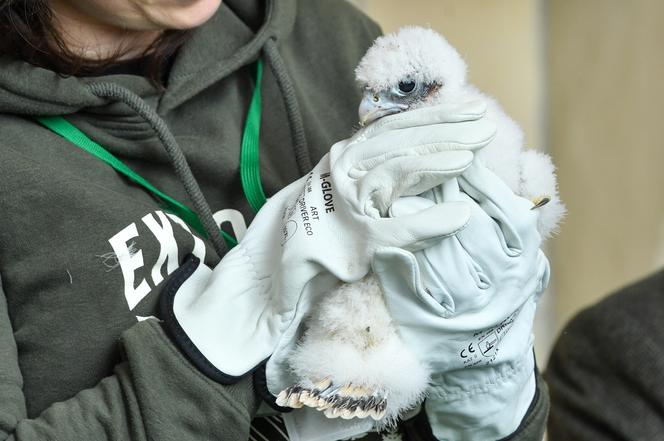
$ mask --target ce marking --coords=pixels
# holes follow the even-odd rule
[[[461,358],[465,358],[464,359],[469,357],[469,354],[471,354],[475,352],[475,348],[473,347],[473,343],[470,343],[467,348],[462,349],[460,353]]]

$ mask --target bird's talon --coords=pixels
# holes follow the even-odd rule
[[[341,415],[340,415],[342,419],[349,420],[355,417],[354,412],[353,412],[348,409],[344,409],[343,411],[342,409]]]
[[[278,395],[276,399],[276,404],[281,407],[286,407],[288,402],[290,388],[289,388],[282,390]]]
[[[551,201],[551,197],[547,195],[542,195],[532,199],[533,204],[535,204],[531,207],[531,211],[542,207],[549,203]]]
[[[314,387],[306,388],[296,385],[282,391],[277,398],[277,404],[288,407],[299,408],[304,406],[313,408],[324,413],[325,417],[346,419],[359,418],[366,418],[370,417],[375,420],[379,420],[384,416],[387,405],[387,395],[380,390],[372,389],[363,385],[359,386],[352,383],[336,386],[327,378],[318,382],[310,383]]]
[[[295,385],[281,391],[276,399],[277,404],[282,407],[299,408],[304,406],[313,408],[324,413],[325,417],[348,419],[370,417],[375,420],[379,420],[385,415],[387,406],[387,394],[383,393],[380,389],[376,390],[363,386],[357,386],[352,383],[336,386],[327,378],[318,382],[307,384],[313,384],[312,388],[306,388],[300,385]]]
[[[276,404],[281,407],[300,408],[304,406],[300,399],[300,395],[303,390],[302,386],[292,386],[288,388],[283,390],[279,394],[276,399]]]
[[[309,401],[311,394],[311,390],[307,389],[303,389],[299,396],[299,400],[302,404],[306,406]]]

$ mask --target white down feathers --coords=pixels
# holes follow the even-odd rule
[[[403,344],[390,317],[377,281],[372,275],[352,284],[342,284],[328,295],[307,323],[307,331],[290,360],[292,368],[298,378],[317,380],[328,377],[337,385],[351,384],[375,387],[384,386],[385,390],[378,392],[388,392],[387,406],[383,423],[387,425],[394,423],[400,412],[422,401],[424,392],[428,384],[429,372]],[[302,385],[311,388],[310,384]]]
[[[426,83],[437,83],[456,87],[466,83],[466,76],[467,66],[457,51],[434,30],[418,27],[405,27],[397,32],[379,37],[369,49],[359,63],[355,71],[357,82],[363,87],[368,87],[375,91],[388,89],[404,79],[418,79]]]

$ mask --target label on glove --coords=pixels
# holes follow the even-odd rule
[[[303,231],[306,236],[315,236],[316,224],[321,221],[321,214],[329,214],[335,211],[333,190],[329,172],[323,173],[319,176],[318,188],[320,189],[320,194],[312,194],[313,190],[313,172],[310,172],[305,182],[305,190],[296,200],[293,205],[290,206],[285,210],[281,244],[282,246],[296,234],[298,230]],[[321,209],[318,208],[322,205]]]
[[[495,326],[475,333],[471,341],[459,351],[459,355],[463,363],[464,368],[474,367],[481,364],[488,365],[493,363],[496,359],[500,351],[500,343],[509,331],[514,323],[522,308],[520,308]]]

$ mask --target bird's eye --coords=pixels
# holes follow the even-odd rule
[[[416,85],[415,81],[400,81],[398,85],[399,91],[403,93],[410,93],[414,90]]]

